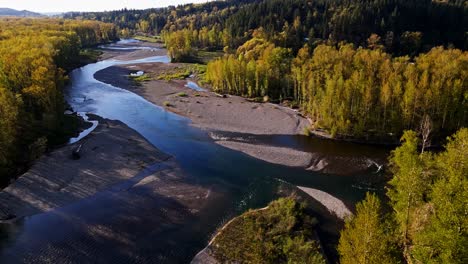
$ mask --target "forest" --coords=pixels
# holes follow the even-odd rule
[[[66,118],[63,114],[65,107],[62,90],[67,81],[66,73],[79,64],[80,49],[135,35],[161,35],[173,62],[189,61],[200,51],[224,51],[224,56],[208,63],[204,80],[216,93],[239,95],[261,102],[279,103],[297,109],[312,121],[309,131],[323,131],[335,138],[354,138],[402,144],[390,154],[390,179],[383,198],[371,193],[357,205],[355,215],[346,220],[337,249],[342,263],[465,263],[468,255],[468,178],[468,112],[468,6],[464,0],[301,0],[230,0],[143,10],[120,10],[107,12],[69,13],[62,19],[0,19],[0,159],[0,178],[17,172],[18,164],[32,161],[63,136]],[[271,253],[284,259],[316,247],[312,243],[300,248],[308,234],[290,228],[283,222],[280,227],[299,236],[284,240],[266,236],[271,241]],[[252,224],[258,222],[256,217],[246,220],[250,232],[242,239],[252,240],[265,233],[270,219],[260,228]],[[230,249],[237,241],[228,235],[223,255],[235,259],[241,252]],[[257,245],[244,245],[254,250],[253,258],[264,258],[265,249]],[[286,204],[296,220],[296,206]],[[432,151],[432,142],[442,148]],[[270,218],[279,219],[274,213]]]
[[[66,143],[65,131],[71,121],[64,113],[66,107],[63,97],[62,91],[67,81],[66,73],[80,64],[80,49],[118,39],[115,25],[94,21],[79,21],[55,19],[31,19],[5,18],[0,20],[0,128],[0,178],[2,183],[8,180],[10,176],[18,173],[20,169],[36,158],[52,145]]]
[[[466,126],[468,103],[466,96],[468,92],[468,53],[457,49],[447,49],[436,47],[413,58],[407,56],[394,57],[377,47],[373,49],[356,48],[351,44],[327,45],[322,43],[313,50],[306,44],[294,57],[291,49],[279,47],[263,38],[262,33],[256,32],[253,38],[240,47],[236,52],[208,64],[206,79],[217,92],[242,95],[248,97],[267,97],[282,102],[289,100],[313,121],[312,129],[324,129],[332,135],[351,135],[357,137],[372,136],[380,138],[399,138],[404,130],[418,130],[426,115],[432,120],[434,138],[440,138],[451,134],[461,127]]]
[[[170,33],[187,29],[197,41],[196,46],[213,49],[228,47],[234,50],[252,37],[254,30],[264,28],[271,41],[280,31],[284,37],[274,44],[292,48],[295,53],[307,42],[312,48],[324,41],[335,43],[343,41],[366,47],[369,36],[374,33],[380,37],[387,52],[397,55],[410,55],[429,51],[432,47],[442,45],[466,50],[468,46],[468,38],[466,34],[468,30],[468,11],[464,0],[433,1],[429,0],[321,0],[314,1],[294,0],[229,0],[227,1],[215,1],[202,4],[191,4],[154,9],[138,10],[123,10],[89,13],[71,12],[66,14],[64,18],[89,19],[115,24],[120,30],[123,37],[137,33],[158,35],[165,31]]]
[[[390,201],[391,210],[385,209],[376,195],[368,194],[365,200],[357,205],[356,215],[347,221],[339,242],[338,249],[341,264],[367,263],[398,263],[403,261],[407,263],[465,263],[468,255],[468,220],[467,216],[468,200],[468,129],[464,128],[460,130],[449,139],[444,151],[437,153],[428,152],[418,148],[420,140],[414,131],[406,131],[402,138],[402,145],[393,151],[390,159],[393,177],[390,181],[387,191],[387,197]]]
[[[298,108],[314,122],[309,131],[321,130],[333,137],[371,139],[377,142],[397,142],[405,129],[418,130],[423,120],[429,118],[433,124],[433,137],[435,141],[441,140],[467,124],[467,79],[468,11],[464,1],[398,0],[383,1],[333,0],[308,1],[290,0],[266,0],[239,1],[231,0],[144,10],[125,10],[97,13],[68,13],[67,18],[92,19],[115,23],[123,36],[133,34],[161,34],[172,61],[192,61],[198,50],[224,50],[225,57],[209,63],[205,80],[216,92],[233,94],[258,99],[263,98]]]

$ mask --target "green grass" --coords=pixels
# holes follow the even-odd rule
[[[153,80],[153,78],[147,74],[144,74],[140,76],[130,76],[134,81],[139,83]]]
[[[175,96],[182,97],[188,97],[188,93],[187,95],[185,92],[181,92],[179,93]]]
[[[319,243],[315,240],[314,231],[314,226],[318,223],[315,219],[306,214],[304,206],[298,203],[292,198],[282,198],[271,203],[266,209],[250,211],[235,219],[220,232],[212,244],[211,248],[216,259],[222,263],[315,263],[319,264],[326,263],[320,252]]]
[[[133,37],[134,39],[146,42],[155,43],[163,43],[163,42],[160,36],[144,36],[138,35]]]
[[[202,79],[206,71],[206,65],[194,64],[185,64],[183,65],[175,68],[162,73],[158,76],[155,78],[158,80],[164,80],[168,81],[173,80],[183,80],[189,77],[190,75],[195,74],[199,76]]]
[[[161,74],[155,79],[160,80],[164,80],[168,81],[173,80],[182,80],[187,78],[192,74],[190,70],[186,69],[175,68],[177,69],[169,71],[168,71]]]

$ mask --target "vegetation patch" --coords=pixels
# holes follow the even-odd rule
[[[221,231],[212,244],[213,253],[216,259],[222,263],[326,263],[320,252],[319,245],[314,236],[314,227],[317,223],[316,219],[311,217],[305,213],[304,206],[298,203],[293,198],[282,198],[271,203],[267,208],[258,210],[249,211],[234,220]]]
[[[67,20],[50,18],[44,19],[11,19],[0,19],[0,161],[0,182],[8,182],[9,178],[16,175],[46,149],[50,149],[56,145],[68,141],[66,137],[76,131],[79,121],[71,117],[64,117],[65,107],[62,90],[69,79],[64,74],[79,66],[99,59],[101,52],[91,48],[117,39],[115,25],[92,21]]]
[[[392,210],[384,210],[377,196],[368,194],[365,200],[357,205],[356,215],[347,221],[345,228],[341,233],[338,249],[340,256],[340,264],[367,263],[466,263],[468,229],[466,209],[468,205],[468,129],[464,128],[448,139],[444,152],[432,153],[425,151],[424,144],[418,137],[416,132],[406,131],[402,138],[402,145],[392,152],[390,159],[391,170],[394,176],[389,183],[387,194]]]
[[[202,79],[206,71],[206,67],[205,65],[195,64],[186,64],[181,66],[180,66],[170,70],[168,70],[162,73],[158,76],[155,78],[158,80],[164,80],[168,81],[175,80],[183,80],[191,76],[192,75],[198,75]]]
[[[162,38],[159,36],[148,36],[136,35],[138,36],[133,36],[134,39],[146,42],[155,43],[163,43]]]
[[[85,64],[94,63],[98,61],[100,57],[103,53],[102,51],[95,49],[82,49],[80,52],[79,57],[80,55],[80,63],[84,65]]]
[[[135,82],[140,83],[153,80],[153,78],[148,74],[144,74],[140,76],[130,76]]]
[[[189,95],[184,92],[180,92],[179,94],[178,92],[176,96],[181,97],[189,97],[187,96]]]

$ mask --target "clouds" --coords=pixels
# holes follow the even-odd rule
[[[200,3],[207,2],[207,0],[98,0],[100,1],[92,0],[82,0],[78,1],[74,0],[43,0],[39,1],[35,0],[0,0],[0,7],[6,7],[20,10],[24,10],[24,9],[37,12],[54,12],[77,11],[96,11],[113,10],[125,8],[134,9],[144,9],[154,7],[162,7],[172,5],[191,3]]]

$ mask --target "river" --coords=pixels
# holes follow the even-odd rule
[[[333,175],[270,164],[215,144],[206,131],[191,126],[189,119],[179,116],[149,102],[134,93],[95,80],[93,76],[97,71],[114,65],[150,62],[170,62],[166,55],[125,62],[113,60],[107,60],[85,66],[71,73],[72,86],[66,91],[66,99],[75,111],[95,114],[108,119],[119,120],[134,129],[159,149],[174,156],[184,172],[200,185],[216,184],[222,187],[222,197],[209,209],[187,217],[172,225],[164,226],[157,225],[162,212],[151,211],[161,203],[171,203],[164,197],[155,197],[150,190],[141,190],[135,193],[128,193],[118,186],[68,206],[45,213],[28,217],[17,223],[0,226],[0,263],[29,263],[33,262],[70,263],[94,262],[99,263],[187,263],[207,242],[215,230],[232,217],[250,208],[262,207],[275,198],[277,188],[281,185],[304,186],[322,190],[336,197],[351,207],[365,196],[366,183],[382,176],[372,165],[374,161],[381,164],[385,160],[388,150],[377,147],[296,136],[264,136],[257,138],[260,142],[319,152],[346,170],[353,166],[370,165],[369,169],[347,175]],[[96,239],[92,234],[100,231],[111,237]],[[150,168],[136,177],[140,178],[159,168]]]

